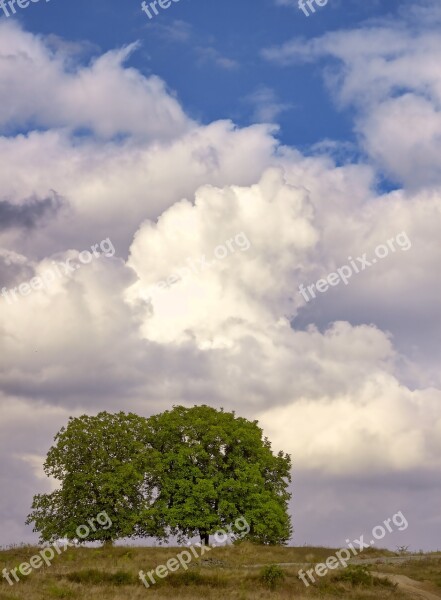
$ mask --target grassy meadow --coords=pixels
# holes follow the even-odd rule
[[[391,581],[382,578],[366,576],[366,570],[352,567],[332,571],[307,588],[298,578],[297,572],[324,560],[335,553],[336,549],[317,547],[278,547],[256,546],[245,542],[236,546],[214,548],[198,559],[194,558],[187,571],[181,569],[158,581],[148,589],[139,581],[138,574],[140,569],[146,573],[173,557],[186,548],[142,547],[70,548],[54,558],[50,567],[45,566],[21,578],[20,582],[10,586],[3,577],[0,584],[0,600],[19,600],[78,599],[135,600],[149,598],[160,600],[168,598],[221,600],[230,599],[240,600],[272,598],[276,599],[347,598],[357,600],[374,599],[415,600],[415,596],[399,589]],[[441,598],[441,555],[429,554],[416,561],[407,560],[399,564],[369,564],[362,567],[376,572],[407,575],[415,580],[424,582],[430,590]],[[9,570],[27,561],[41,549],[28,545],[0,551],[0,570],[5,567]],[[359,556],[364,559],[388,558],[399,555],[386,550],[368,549]],[[267,568],[277,563],[282,565],[278,568]],[[299,563],[295,565],[286,565],[282,563]]]

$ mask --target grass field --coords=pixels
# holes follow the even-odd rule
[[[301,565],[281,566],[285,578],[278,580],[272,569],[264,575],[264,566],[279,563],[299,563],[311,566],[333,555],[337,549],[318,547],[262,547],[243,543],[233,547],[212,549],[201,558],[192,560],[187,571],[182,568],[162,579],[148,589],[139,581],[138,572],[142,569],[145,573],[173,557],[186,548],[153,548],[131,547],[95,548],[71,548],[55,556],[50,567],[45,566],[19,578],[20,582],[10,586],[3,577],[0,584],[0,600],[45,600],[53,598],[126,600],[131,599],[151,598],[159,600],[166,598],[224,600],[228,598],[239,600],[271,598],[277,599],[346,598],[357,600],[374,599],[415,600],[415,596],[401,590],[385,579],[366,576],[352,568],[337,570],[317,580],[317,584],[306,587],[296,576]],[[369,569],[383,573],[401,574],[423,582],[441,598],[441,555],[423,555],[422,560],[390,565],[384,564],[366,565]],[[0,569],[6,568],[10,570],[27,561],[41,549],[27,546],[0,551]],[[367,549],[359,557],[365,559],[386,558],[398,555],[385,550]]]

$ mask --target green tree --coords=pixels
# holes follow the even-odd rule
[[[133,537],[146,534],[163,536],[164,532],[155,528],[160,520],[154,521],[147,509],[154,503],[155,485],[154,476],[159,458],[148,442],[150,436],[146,419],[133,414],[100,412],[97,416],[83,416],[69,419],[68,425],[60,430],[54,438],[55,444],[49,450],[44,468],[47,475],[61,481],[60,489],[48,494],[35,495],[27,523],[34,523],[34,531],[40,532],[40,540],[51,542],[61,537],[72,539],[78,538],[76,531],[79,525],[87,525],[88,521],[104,511],[113,523],[108,529],[97,526],[96,531],[91,530],[86,541],[101,541],[108,544],[121,537]],[[143,517],[142,527],[138,526],[141,513]]]
[[[290,480],[291,460],[289,455],[280,452],[275,456],[271,450],[271,444],[263,434],[256,421],[252,422],[229,413],[206,406],[196,406],[192,408],[177,406],[171,410],[149,418],[150,439],[149,444],[161,454],[161,465],[158,474],[158,488],[154,508],[157,529],[163,531],[166,524],[180,540],[198,534],[204,543],[208,544],[210,534],[233,523],[240,516],[244,516],[250,527],[248,538],[259,543],[270,544],[286,543],[290,538],[292,530],[287,508],[290,495],[287,490]]]

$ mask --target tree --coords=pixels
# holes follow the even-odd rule
[[[286,543],[292,533],[288,510],[291,458],[282,452],[275,455],[257,423],[207,406],[178,407],[147,419],[133,414],[100,412],[97,416],[71,417],[67,425],[57,433],[44,465],[45,473],[61,482],[60,487],[53,493],[35,495],[27,523],[34,523],[34,531],[39,531],[41,542],[52,542],[59,538],[78,539],[77,527],[88,523],[102,513],[108,515],[111,525],[90,530],[87,540],[108,543],[122,537],[153,536],[162,541],[175,534],[181,540],[198,534],[207,545],[210,535],[244,517],[250,527],[249,539],[266,544]]]
[[[112,523],[110,528],[97,527],[96,531],[91,530],[86,541],[100,541],[111,544],[113,540],[123,537],[133,537],[146,533],[161,536],[165,534],[156,528],[159,520],[153,521],[147,510],[154,502],[155,484],[153,475],[156,471],[159,457],[149,445],[149,431],[146,419],[133,414],[100,412],[97,416],[83,416],[69,419],[68,425],[60,430],[54,438],[55,444],[49,451],[44,466],[45,473],[61,482],[60,488],[50,494],[39,494],[34,497],[31,513],[26,523],[35,523],[34,530],[40,532],[40,541],[52,542],[61,537],[72,539],[78,538],[77,528],[103,512],[107,513]],[[138,526],[141,512],[144,520],[141,527]]]
[[[286,490],[290,481],[291,460],[289,455],[280,452],[275,456],[271,450],[271,444],[263,434],[256,421],[252,422],[229,413],[206,406],[196,406],[192,408],[177,407],[148,419],[150,439],[149,443],[161,456],[161,465],[158,474],[158,495],[154,504],[154,510],[159,530],[167,523],[171,532],[181,539],[198,534],[203,542],[208,544],[210,534],[232,523],[240,516],[245,517],[250,527],[248,538],[254,541],[266,544],[286,543],[291,536],[292,530],[287,508],[290,495]]]

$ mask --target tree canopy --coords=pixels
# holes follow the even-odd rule
[[[290,497],[286,489],[290,480],[291,458],[281,452],[276,456],[272,453],[270,443],[263,435],[256,421],[252,422],[229,413],[206,406],[196,406],[192,408],[177,407],[149,419],[152,446],[161,453],[162,459],[159,495],[155,503],[155,510],[171,529],[172,533],[186,537],[198,534],[207,542],[209,534],[233,522],[237,517],[244,516],[250,526],[249,538],[262,543],[279,543],[287,541],[292,533],[286,504]]]
[[[46,474],[61,481],[60,488],[52,493],[36,495],[27,522],[34,523],[42,541],[51,541],[60,537],[74,538],[77,527],[104,511],[111,517],[112,526],[92,533],[87,541],[110,541],[124,537],[153,536],[162,541],[175,534],[180,541],[198,534],[206,544],[210,535],[234,522],[239,517],[244,517],[250,528],[247,538],[260,543],[269,544],[287,543],[292,531],[287,509],[290,496],[287,489],[290,480],[291,458],[282,452],[275,455],[257,422],[203,405],[190,408],[178,406],[169,411],[146,418],[133,414],[100,412],[97,416],[84,416],[69,419],[68,425],[57,433],[44,465]]]
[[[55,445],[50,448],[44,466],[45,473],[61,482],[60,488],[50,494],[39,494],[34,497],[32,506],[33,512],[28,516],[27,523],[35,522],[34,532],[39,530],[41,541],[51,541],[61,537],[75,540],[77,526],[84,524],[101,512],[111,515],[112,527],[106,530],[100,528],[91,533],[87,541],[112,541],[119,538],[135,536],[140,512],[152,503],[154,486],[152,475],[157,469],[155,462],[155,453],[148,445],[147,420],[134,414],[100,412],[97,416],[83,416],[69,419],[68,425],[60,430],[54,438]]]

